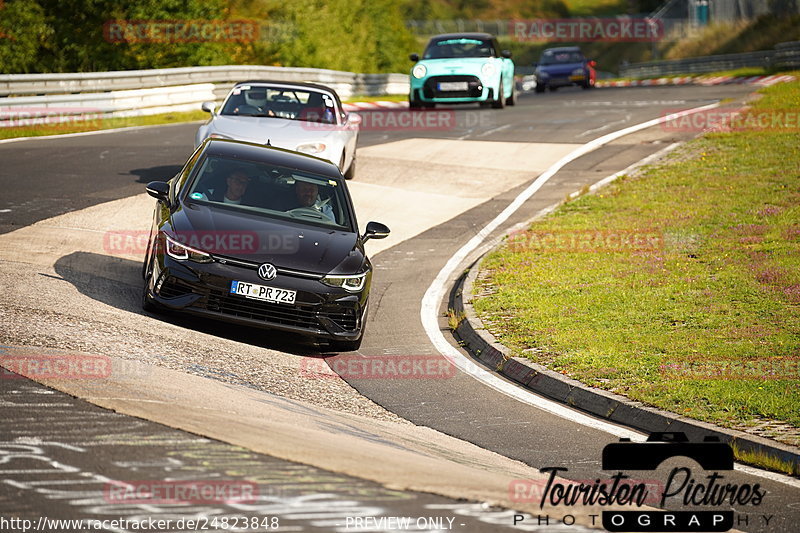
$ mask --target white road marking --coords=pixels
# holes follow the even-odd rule
[[[567,154],[540,175],[503,210],[452,256],[438,274],[427,290],[421,302],[420,317],[426,333],[436,349],[462,371],[501,393],[531,406],[579,424],[608,433],[615,436],[641,442],[645,437],[641,433],[593,417],[567,407],[560,403],[541,397],[504,380],[497,375],[486,370],[461,353],[446,340],[438,325],[438,314],[448,281],[468,255],[479,247],[487,237],[514,213],[563,167],[572,161],[621,137],[685,115],[693,114],[718,107],[718,102],[650,120],[613,132],[593,140]],[[795,487],[800,486],[800,481],[786,476],[743,465],[736,464],[734,469]],[[614,179],[610,176],[601,181]]]
[[[201,121],[194,121],[190,122],[186,122],[167,124],[159,124],[119,128],[72,133],[37,136],[19,137],[0,140],[0,144],[4,144],[29,140],[38,140],[64,138],[78,137],[95,135],[128,131],[132,131],[156,127],[177,126],[196,123],[200,125]]]

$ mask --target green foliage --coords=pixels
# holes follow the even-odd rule
[[[0,63],[4,72],[28,72],[36,70],[37,52],[52,34],[52,29],[47,25],[44,11],[39,4],[22,2],[7,2],[0,11]]]
[[[404,19],[397,5],[390,0],[299,0],[290,4],[273,0],[113,0],[8,0],[0,14],[0,31],[9,36],[0,39],[0,57],[4,73],[43,72],[80,72],[229,64],[261,64],[324,68],[361,72],[405,71],[407,67],[407,54],[415,48],[415,41],[404,25]],[[186,42],[118,41],[104,34],[104,26],[115,21],[166,21],[170,22],[239,20],[244,19],[260,23],[259,38],[246,42]]]

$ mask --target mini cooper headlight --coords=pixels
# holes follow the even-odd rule
[[[305,143],[297,146],[295,151],[308,154],[315,154],[323,152],[326,150],[326,144],[322,143]]]
[[[584,75],[584,70],[581,68],[577,68],[579,69],[575,69],[572,71],[572,75],[578,76],[579,75]]]
[[[427,70],[425,66],[420,64],[417,64],[412,70],[412,74],[415,78],[420,79],[424,77],[427,73]]]
[[[164,234],[164,237],[166,241],[166,252],[169,257],[178,260],[189,260],[201,263],[210,263],[213,259],[209,254],[184,245]]]
[[[322,283],[332,287],[339,287],[344,289],[349,292],[358,292],[362,290],[365,284],[367,273],[363,273],[354,275],[328,275],[321,279]]]
[[[488,62],[482,65],[481,70],[482,74],[486,76],[492,76],[495,72],[495,67],[492,63]]]

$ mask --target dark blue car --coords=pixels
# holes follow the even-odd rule
[[[594,87],[596,80],[595,61],[586,59],[578,47],[558,47],[545,50],[536,66],[535,73],[537,84],[535,89],[537,93],[543,92],[548,88],[553,91],[560,87],[574,85],[578,85],[586,89]]]

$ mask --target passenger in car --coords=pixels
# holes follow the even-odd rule
[[[335,218],[332,206],[330,204],[330,198],[324,200],[319,197],[319,187],[314,183],[300,180],[296,180],[294,186],[295,198],[295,202],[292,209],[305,207],[315,209],[333,221]]]
[[[225,182],[226,186],[224,192],[221,187],[210,188],[205,191],[200,199],[206,199],[212,201],[236,205],[241,204],[250,183],[251,179],[243,170],[233,170],[226,178]]]

